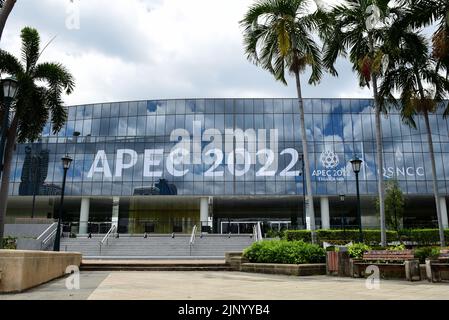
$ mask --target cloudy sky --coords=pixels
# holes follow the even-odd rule
[[[77,85],[74,94],[65,98],[66,104],[80,104],[110,101],[173,98],[222,97],[295,97],[296,93],[292,80],[288,87],[274,80],[268,72],[261,70],[247,61],[243,51],[241,30],[238,23],[253,0],[72,0],[18,0],[4,32],[1,47],[17,55],[21,54],[19,32],[24,25],[38,28],[44,45],[55,38],[42,55],[41,61],[58,61],[64,63],[74,74]],[[304,85],[304,97],[370,97],[370,91],[360,88],[349,64],[343,60],[338,60],[339,79],[326,75],[319,86]],[[77,24],[73,13],[79,10],[79,28],[71,28]],[[307,81],[305,73],[303,83]]]

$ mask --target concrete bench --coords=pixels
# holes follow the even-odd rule
[[[362,259],[350,259],[350,274],[354,277],[365,277],[365,271],[367,267],[373,265],[378,267],[381,274],[384,278],[405,278],[409,281],[417,281],[421,280],[421,276],[419,263],[419,259],[415,259],[413,250],[372,250],[364,253]]]
[[[437,259],[426,259],[426,273],[428,281],[433,282],[441,282],[445,277],[445,280],[449,280],[449,250],[445,249],[440,250],[440,254]],[[442,276],[446,273],[446,277]]]
[[[0,293],[11,293],[24,291],[65,275],[68,266],[74,266],[79,267],[83,256],[79,253],[36,251],[6,250],[0,250]]]

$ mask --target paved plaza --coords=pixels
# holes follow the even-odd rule
[[[0,300],[23,299],[99,300],[103,299],[164,300],[198,299],[217,300],[240,300],[244,299],[283,300],[305,300],[352,299],[356,300],[375,299],[445,299],[449,300],[449,283],[431,284],[425,281],[412,283],[404,281],[381,280],[379,289],[367,289],[363,279],[339,278],[323,276],[301,277],[231,272],[120,272],[95,271],[80,273],[80,290],[66,290],[66,278],[62,278],[20,294],[0,295]]]

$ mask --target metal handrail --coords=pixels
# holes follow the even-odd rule
[[[253,237],[255,242],[257,242],[263,240],[261,228],[261,225],[259,221],[257,224],[253,226]]]
[[[100,255],[101,253],[101,249],[105,242],[106,242],[106,245],[108,245],[108,241],[110,236],[113,235],[117,228],[117,225],[113,224],[109,230],[103,238],[99,243]]]
[[[197,225],[193,225],[195,226],[193,227],[191,236],[190,241],[190,245],[193,245],[195,241],[196,237],[196,233]]]
[[[45,236],[47,232],[52,228],[57,226],[57,223],[55,222],[53,223],[44,231],[38,236],[40,237],[37,237],[37,240],[39,240],[44,237],[44,234]]]
[[[197,225],[194,225],[193,229],[192,227],[192,232],[189,244],[189,250],[191,256],[192,246],[193,246],[195,242],[196,236]]]
[[[48,242],[54,237],[55,237],[57,232],[57,228],[53,230],[41,243],[41,250],[45,250],[48,246]],[[62,233],[62,230],[61,231]]]

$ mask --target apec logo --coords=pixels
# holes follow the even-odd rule
[[[339,158],[337,154],[332,151],[328,150],[326,150],[321,154],[320,159],[322,164],[324,168],[329,169],[335,169],[339,164]]]
[[[332,150],[326,149],[328,150],[324,150],[320,156],[320,161],[324,170],[313,170],[312,176],[316,177],[318,181],[343,181],[346,174],[346,168],[342,168],[338,169],[340,162],[338,154]]]

